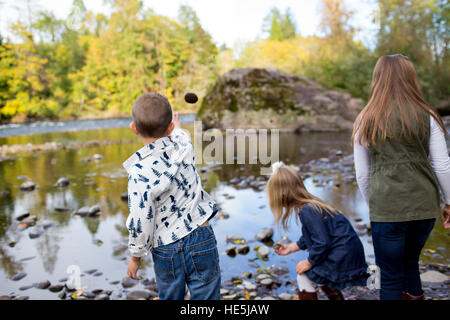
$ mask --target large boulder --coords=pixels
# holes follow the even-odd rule
[[[306,77],[288,74],[274,68],[243,68],[232,70],[219,77],[213,88],[204,98],[198,113],[198,118],[203,121],[203,129],[216,128],[224,129],[229,128],[275,128],[286,129],[290,131],[333,131],[350,130],[354,120],[363,106],[362,100],[353,98],[347,93],[340,91],[328,89],[322,85]]]

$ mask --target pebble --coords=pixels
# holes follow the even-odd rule
[[[49,291],[53,292],[57,293],[55,292],[59,292],[65,287],[62,285],[51,285],[48,289],[49,289]]]
[[[18,216],[16,218],[17,221],[21,221],[26,218],[30,216],[30,213],[28,212],[21,214]]]
[[[99,154],[94,154],[93,158],[95,159],[93,160],[100,161],[104,159],[104,156]]]
[[[220,294],[221,296],[229,294],[230,290],[223,288],[220,289]]]
[[[46,280],[38,283],[34,283],[33,286],[34,287],[40,289],[47,289],[51,285],[50,281]]]
[[[36,189],[35,188],[36,186],[34,182],[28,181],[23,183],[22,183],[20,187],[20,190],[24,192],[32,191]]]
[[[40,237],[43,233],[43,231],[39,229],[34,229],[29,232],[29,236],[32,240],[33,239]]]
[[[285,293],[281,293],[279,296],[280,299],[283,300],[292,300],[293,296],[291,294]]]
[[[146,300],[150,298],[151,297],[151,293],[148,291],[141,290],[137,290],[135,291],[129,292],[127,295],[127,299],[130,300],[142,300],[142,299]]]
[[[265,242],[271,240],[272,236],[273,236],[274,232],[273,228],[267,228],[257,233],[255,237],[256,240],[261,242]]]
[[[11,277],[11,280],[16,281],[18,281],[24,278],[24,276],[25,278],[27,274],[23,272],[19,272],[21,273],[17,273]]]
[[[270,252],[270,249],[266,246],[261,246],[258,250],[258,254],[263,258],[267,258]]]
[[[81,162],[86,163],[91,162],[92,159],[89,157],[84,157],[80,159]]]
[[[277,300],[273,297],[271,296],[267,296],[265,297],[264,297],[260,300]]]
[[[273,280],[269,278],[265,279],[262,279],[260,282],[261,284],[265,286],[269,286],[273,284]]]
[[[440,272],[432,270],[422,273],[420,276],[422,282],[438,283],[442,283],[448,280],[449,278],[448,276]]]
[[[60,177],[56,183],[56,186],[62,188],[64,188],[70,185],[70,180],[64,177],[61,178]]]
[[[259,282],[263,280],[263,279],[267,279],[271,278],[270,275],[263,273],[262,274],[258,274],[256,277],[256,281]]]
[[[77,210],[75,214],[80,216],[83,217],[87,216],[89,213],[90,209],[91,208],[86,206],[84,207],[83,207]]]
[[[250,291],[252,290],[256,290],[257,286],[254,284],[248,281],[244,281],[243,284],[244,282],[244,288]]]
[[[238,249],[238,253],[242,255],[246,255],[250,250],[250,247],[247,245],[245,245],[243,246]]]
[[[97,204],[91,207],[90,208],[88,212],[89,216],[98,216],[101,211],[99,204]]]
[[[102,293],[98,295],[95,298],[95,300],[108,300],[110,299],[109,295],[105,293]]]
[[[228,247],[225,251],[225,252],[228,256],[232,257],[236,256],[237,251],[236,246],[232,245]]]
[[[121,283],[124,288],[130,288],[136,285],[137,285],[138,281],[139,280],[135,280],[128,277],[125,277],[123,278]]]
[[[32,285],[26,285],[28,286],[23,286],[19,288],[19,290],[24,291],[29,289],[33,287]]]

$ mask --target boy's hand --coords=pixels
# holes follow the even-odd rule
[[[179,113],[177,112],[175,112],[173,120],[174,125],[174,129],[181,128],[181,126],[179,120]]]
[[[287,255],[291,253],[299,250],[299,249],[296,243],[293,243],[289,245],[287,245],[283,243],[279,243],[280,247],[276,249],[275,248],[275,253],[277,253],[279,255]]]
[[[311,269],[312,268],[312,264],[306,259],[299,262],[296,267],[296,270],[298,274],[301,274]]]
[[[143,277],[138,277],[136,274],[141,264],[141,259],[138,257],[136,257],[132,256],[128,264],[127,275],[132,279],[137,280],[141,280],[142,278]]]

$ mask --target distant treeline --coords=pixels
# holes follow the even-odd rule
[[[302,37],[290,10],[283,12],[274,7],[263,21],[264,38],[249,42],[234,50],[214,43],[211,37],[202,27],[194,9],[184,5],[180,7],[177,22],[143,7],[142,2],[137,0],[109,0],[112,10],[111,15],[95,14],[86,10],[82,0],[74,0],[70,15],[64,20],[58,19],[49,11],[28,12],[29,16],[10,25],[10,30],[14,35],[13,39],[0,37],[0,120],[20,121],[43,118],[68,118],[92,116],[116,116],[129,114],[132,102],[143,92],[156,91],[165,94],[176,109],[194,108],[200,105],[187,105],[182,98],[187,91],[194,91],[202,98],[211,87],[219,75],[236,67],[275,67],[290,73],[308,76],[332,88],[342,89],[357,97],[367,100],[373,66],[380,54],[404,53],[415,63],[426,99],[435,106],[449,103],[450,91],[450,64],[448,51],[450,10],[447,0],[378,0],[378,10],[373,14],[378,27],[375,48],[367,48],[355,38],[356,28],[349,23],[354,13],[346,8],[344,0],[321,0],[321,36]]]

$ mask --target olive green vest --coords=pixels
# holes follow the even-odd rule
[[[388,139],[383,143],[377,143],[373,146],[369,146],[371,165],[369,195],[370,221],[378,222],[395,222],[428,219],[438,217],[440,213],[440,193],[438,183],[429,161],[430,118],[429,114],[423,112],[419,122],[415,126],[414,142],[409,142],[401,138]],[[420,136],[419,125],[423,127],[422,137]]]

